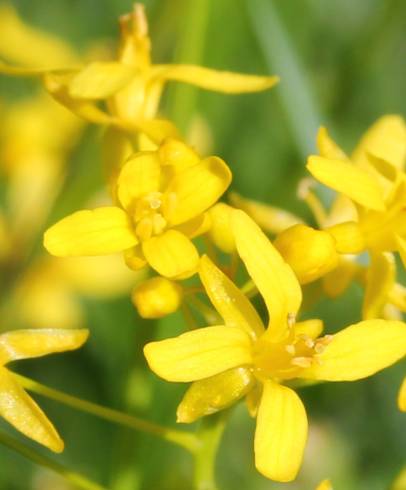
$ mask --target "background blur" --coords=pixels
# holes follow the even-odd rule
[[[228,96],[200,91],[189,87],[171,85],[166,93],[162,113],[174,119],[190,138],[198,136],[201,146],[228,161],[234,173],[232,189],[243,195],[286,208],[313,222],[307,208],[295,198],[297,182],[304,176],[306,156],[314,151],[317,126],[325,124],[344,149],[350,152],[363,131],[380,115],[391,113],[406,114],[405,26],[406,2],[399,0],[274,0],[145,0],[150,26],[155,62],[189,62],[221,69],[262,74],[278,74],[283,81],[269,92],[252,95]],[[321,385],[301,390],[310,420],[310,437],[303,468],[296,483],[279,485],[266,480],[253,470],[253,424],[242,403],[234,412],[220,449],[217,470],[221,490],[311,489],[323,478],[330,477],[336,490],[379,490],[386,489],[404,464],[406,451],[405,418],[396,408],[396,395],[405,367],[398,365],[364,382]],[[172,336],[181,330],[182,318],[175,314],[161,321],[142,321],[130,303],[128,287],[108,295],[83,294],[84,286],[72,287],[69,306],[63,300],[60,311],[76,311],[75,322],[91,329],[91,339],[81,351],[17,364],[21,372],[52,387],[168,425],[174,425],[176,406],[185,387],[160,381],[146,370],[141,347],[154,336]],[[41,398],[40,403],[65,440],[66,452],[54,458],[115,490],[191,490],[191,460],[182,450],[151,436],[122,429]],[[23,0],[10,2],[25,22],[64,39],[79,56],[92,58],[91,52],[113,53],[118,38],[117,17],[131,9],[131,0]],[[100,128],[80,127],[65,145],[66,179],[41,228],[84,206],[104,184],[100,165]],[[65,482],[0,446],[0,490],[69,490]],[[353,286],[343,298],[316,306],[330,332],[360,318],[361,292]],[[10,285],[24,280],[21,270],[1,293],[1,329],[27,327],[34,314],[18,315],[26,306],[27,296],[10,299]],[[0,114],[42,89],[34,81],[0,77]],[[45,253],[41,251],[41,230],[37,230],[31,253],[26,258],[27,269]],[[1,203],[5,203],[7,176],[4,171],[0,186]],[[110,282],[109,269],[101,268],[99,281]],[[2,54],[2,21],[0,9],[0,58]],[[0,419],[0,429],[16,434]],[[45,295],[45,304],[53,298]]]

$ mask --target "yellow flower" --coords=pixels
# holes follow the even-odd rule
[[[250,302],[232,282],[206,257],[201,258],[200,276],[211,301],[225,323],[188,332],[176,338],[146,344],[144,352],[151,369],[162,378],[175,382],[194,382],[186,393],[178,409],[178,421],[188,422],[226,407],[245,395],[251,412],[257,419],[254,447],[256,468],[266,477],[280,481],[290,481],[294,479],[300,467],[307,436],[307,419],[304,407],[299,397],[286,383],[296,379],[335,381],[351,381],[367,377],[399,360],[406,352],[406,324],[396,321],[372,320],[352,325],[336,334],[319,337],[323,326],[321,320],[310,320],[295,323],[302,298],[300,286],[293,272],[254,222],[244,212],[235,210],[232,217],[232,224],[237,250],[256,286],[264,299],[269,315],[269,324],[266,328]]]
[[[59,65],[56,70],[13,67],[0,63],[0,72],[13,75],[38,75],[42,76],[45,87],[53,97],[78,115],[90,121],[103,124],[112,124],[131,131],[137,130],[148,134],[154,141],[159,142],[163,136],[174,136],[177,132],[170,122],[155,119],[163,88],[168,81],[176,81],[191,84],[204,89],[228,93],[238,93],[262,91],[270,88],[278,82],[278,77],[247,75],[215,70],[193,65],[174,64],[170,65],[152,64],[150,57],[151,43],[148,34],[148,26],[143,4],[135,4],[133,12],[120,17],[121,41],[117,61],[95,61],[79,69],[69,66],[63,71]],[[108,104],[108,114],[95,105],[97,100],[106,100]]]
[[[355,151],[352,160],[348,159],[331,139],[324,128],[320,130],[318,140],[321,156],[310,156],[306,167],[316,179],[335,190],[346,198],[345,205],[340,204],[340,212],[335,215],[335,224],[339,223],[339,228],[332,227],[331,232],[340,243],[342,253],[353,253],[354,240],[361,245],[360,234],[363,240],[362,248],[373,252],[398,251],[406,263],[406,176],[404,169],[406,154],[406,125],[399,116],[386,116],[378,121],[367,133]],[[342,217],[352,205],[352,221],[346,221]],[[346,243],[350,249],[346,251]]]
[[[18,430],[28,437],[56,452],[62,452],[64,444],[54,427],[33,399],[26,393],[12,373],[4,365],[16,360],[39,357],[52,353],[62,352],[79,348],[86,340],[88,336],[88,330],[73,330],[44,329],[40,330],[19,330],[0,334],[0,415]]]
[[[115,187],[118,206],[79,211],[63,219],[46,231],[44,238],[45,248],[52,254],[58,256],[101,255],[124,251],[127,265],[131,268],[138,269],[148,264],[161,275],[171,278],[183,278],[194,274],[198,265],[198,252],[190,239],[207,229],[206,210],[215,203],[227,188],[231,180],[231,172],[227,166],[220,158],[212,156],[201,160],[192,150],[182,143],[170,140],[163,143],[157,151],[137,153],[126,162],[118,175]]]

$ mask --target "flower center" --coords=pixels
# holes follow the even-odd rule
[[[273,342],[265,337],[260,337],[257,341],[254,347],[254,374],[259,378],[272,378],[280,380],[286,380],[300,377],[300,371],[311,366],[313,363],[319,363],[318,354],[322,353],[327,345],[331,342],[332,336],[328,335],[314,340],[309,336],[304,334],[295,335],[294,328],[290,328],[290,332],[286,339],[278,342]]]
[[[162,234],[167,226],[169,217],[173,211],[176,205],[176,195],[172,193],[165,195],[161,192],[155,191],[146,194],[137,200],[133,217],[136,236],[142,241],[149,239],[152,236]]]

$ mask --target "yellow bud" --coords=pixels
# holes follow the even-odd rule
[[[142,283],[135,288],[132,294],[132,300],[134,305],[137,309],[141,317],[146,318],[161,318],[177,310],[181,304],[182,296],[182,288],[178,284],[163,277],[154,277]]]
[[[191,423],[203,416],[214,413],[227,407],[248,393],[255,385],[254,377],[248,369],[240,367],[225,371],[219,374],[213,376],[193,383],[186,392],[183,399],[177,409],[177,421],[181,423]]]
[[[211,221],[211,226],[209,231],[209,235],[214,244],[221,250],[226,253],[232,253],[235,249],[235,243],[234,236],[231,229],[230,222],[230,215],[233,208],[225,203],[218,203],[209,210],[209,214]]]
[[[325,230],[327,232],[334,238],[337,252],[345,254],[355,254],[359,253],[365,249],[365,241],[362,233],[357,223],[349,221],[342,223],[330,227]]]
[[[284,259],[291,267],[298,278],[300,283],[305,284],[314,281],[333,269],[337,266],[339,257],[336,251],[334,239],[326,231],[320,231],[304,225],[298,224],[281,233],[276,239],[274,244]]]
[[[162,165],[169,165],[173,166],[178,170],[197,164],[200,160],[198,156],[192,148],[179,140],[172,138],[167,138],[160,147],[158,151],[159,157]]]

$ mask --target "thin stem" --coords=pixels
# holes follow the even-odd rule
[[[224,411],[202,418],[201,424],[197,432],[198,437],[200,438],[201,446],[195,454],[195,462],[194,485],[195,490],[217,490],[215,479],[215,463],[218,450],[222,435],[224,431],[227,417],[229,411]]]
[[[181,306],[181,311],[185,321],[189,330],[193,330],[197,328],[198,328],[198,326],[194,317],[189,307],[185,302]]]
[[[189,433],[167,428],[121,412],[113,409],[96,404],[48,387],[26,377],[13,373],[23,387],[30,391],[54,400],[71,407],[117,424],[123,425],[129,428],[146,432],[178,445],[188,450],[193,453],[197,449],[199,444],[195,435]]]
[[[12,450],[13,450],[33,462],[47,468],[52,471],[57,473],[62,476],[65,480],[79,488],[86,490],[107,490],[98,484],[93,482],[79,473],[72,471],[64,466],[41,454],[5,433],[0,433],[0,443]]]

